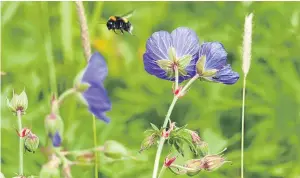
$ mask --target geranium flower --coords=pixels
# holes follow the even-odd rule
[[[108,71],[106,63],[103,57],[100,53],[97,52],[92,55],[84,72],[81,81],[83,83],[87,83],[89,86],[82,94],[88,106],[90,112],[98,118],[106,122],[108,122],[111,120],[104,113],[110,110],[111,110],[111,102],[103,85],[104,79],[106,78]]]
[[[217,82],[225,84],[232,84],[236,83],[239,78],[239,74],[236,72],[234,72],[229,64],[226,64],[227,57],[227,53],[224,48],[222,44],[218,42],[206,42],[201,45],[199,53],[199,59],[197,62],[196,66],[197,74],[199,75],[200,79],[209,80],[207,81]]]
[[[146,46],[146,51],[143,56],[144,66],[145,70],[150,74],[162,79],[174,81],[175,79],[175,69],[178,68],[179,83],[189,78],[193,77],[196,73],[195,68],[196,60],[198,60],[199,50],[199,41],[196,33],[192,30],[186,27],[180,27],[175,29],[171,34],[165,31],[154,32],[148,40]]]

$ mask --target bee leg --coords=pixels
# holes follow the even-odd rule
[[[122,29],[120,29],[123,36],[124,33]]]
[[[117,34],[119,33],[116,33],[115,28],[113,31],[114,31],[116,35]]]

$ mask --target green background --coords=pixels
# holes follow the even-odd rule
[[[202,138],[210,144],[211,153],[216,153],[227,147],[225,155],[233,164],[226,164],[215,172],[199,174],[195,177],[208,178],[240,178],[240,126],[242,95],[242,86],[241,53],[244,19],[250,12],[254,12],[253,47],[251,68],[247,80],[245,156],[245,174],[247,178],[300,178],[300,172],[300,52],[300,2],[257,2],[251,3],[238,2],[84,2],[93,52],[98,51],[104,55],[110,72],[104,84],[114,105],[108,114],[112,123],[106,124],[101,121],[97,122],[98,143],[102,144],[107,140],[117,140],[136,154],[144,137],[143,132],[150,127],[150,121],[160,127],[172,98],[172,83],[149,75],[144,69],[142,56],[145,51],[145,43],[153,32],[161,30],[171,31],[180,26],[186,26],[196,31],[201,41],[220,41],[228,52],[228,61],[241,76],[240,80],[234,85],[229,86],[216,83],[196,82],[186,96],[179,100],[171,117],[180,126],[187,124],[190,129],[199,131]],[[12,177],[18,170],[18,138],[14,129],[17,125],[17,120],[6,106],[6,97],[11,98],[13,89],[19,94],[25,87],[29,102],[27,113],[23,118],[23,123],[41,138],[41,146],[45,146],[44,118],[49,113],[51,92],[61,93],[72,86],[74,77],[86,65],[81,45],[79,24],[74,2],[1,2],[1,55],[2,63],[1,70],[7,74],[1,77],[1,93],[2,171],[6,177]],[[63,145],[68,151],[93,147],[92,132],[92,117],[81,103],[73,97],[66,100],[60,110],[65,126]],[[101,177],[114,178],[151,177],[155,153],[155,147],[142,153],[142,161],[127,160],[108,164],[100,164]],[[109,16],[123,14],[136,8],[136,12],[130,20],[134,27],[133,33],[137,36],[126,35],[117,35],[106,29],[105,23]],[[38,175],[41,167],[48,159],[38,150],[35,154],[25,153],[25,175]],[[93,177],[93,167],[77,167],[72,168],[73,177]],[[169,171],[164,177],[175,177]],[[165,148],[164,156],[168,153]]]

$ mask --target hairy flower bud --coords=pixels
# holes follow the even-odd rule
[[[201,152],[203,156],[206,156],[208,153],[208,144],[201,139],[197,132],[193,131],[189,131],[190,134],[193,142],[196,146]]]
[[[150,147],[154,145],[159,138],[159,136],[155,133],[152,134],[144,139],[143,141],[139,152],[141,152],[145,150],[150,148]]]
[[[201,159],[201,166],[200,164],[201,169],[203,169],[207,171],[213,171],[221,167],[224,163],[229,162],[231,161],[226,161],[225,158],[220,155],[209,155],[205,156],[205,157]]]
[[[12,112],[16,114],[18,113],[16,112],[20,112],[21,114],[25,114],[25,112],[28,106],[28,100],[27,96],[25,92],[25,90],[23,90],[19,95],[14,93],[13,91],[13,96],[11,100],[7,99],[7,105]]]
[[[45,119],[45,127],[46,131],[50,137],[54,136],[55,133],[58,132],[62,135],[63,134],[64,124],[62,119],[59,115],[52,113],[48,115],[47,115]]]
[[[32,133],[28,135],[25,140],[24,144],[25,150],[30,151],[28,152],[32,152],[34,153],[37,149],[39,145],[39,138],[34,134]]]
[[[184,167],[188,168],[187,171],[187,175],[192,176],[196,175],[197,174],[201,171],[201,167],[200,167],[202,163],[200,159],[191,159],[193,160],[188,160],[184,166]]]
[[[128,153],[126,148],[121,144],[115,141],[111,140],[107,141],[106,141],[104,145],[104,152],[105,156],[115,159],[121,159],[123,157],[128,156]]]

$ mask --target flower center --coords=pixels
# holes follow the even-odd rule
[[[174,78],[175,76],[175,71],[177,67],[178,71],[179,76],[186,76],[187,74],[186,68],[190,63],[192,59],[192,56],[190,55],[185,55],[179,58],[176,54],[175,48],[171,47],[168,51],[168,55],[169,55],[168,59],[164,59],[158,60],[156,62],[160,68],[164,70],[169,78]]]

